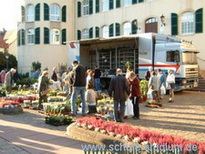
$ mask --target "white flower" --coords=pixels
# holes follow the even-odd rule
[[[135,137],[133,140],[134,143],[139,143],[140,139],[139,137]]]
[[[123,137],[124,140],[129,141],[130,139],[128,135],[127,135]]]
[[[107,133],[106,132],[106,130],[101,130],[100,132],[103,134]]]
[[[94,127],[92,125],[88,125],[88,129],[92,129]]]
[[[145,145],[149,144],[148,143],[148,141],[144,141],[140,144]]]
[[[121,138],[123,136],[121,134],[117,134],[116,136],[117,138]]]
[[[109,132],[109,133],[110,136],[114,136],[116,134],[113,132]]]
[[[80,125],[84,128],[87,128],[86,124],[82,124]]]
[[[95,128],[95,130],[97,133],[100,129],[99,128]]]

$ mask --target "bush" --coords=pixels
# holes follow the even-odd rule
[[[29,78],[24,78],[22,79],[18,79],[16,83],[18,85],[28,85],[29,86],[37,82],[37,79]]]
[[[37,62],[33,62],[32,65],[33,71],[37,71],[37,70],[41,69],[41,64],[38,60]]]

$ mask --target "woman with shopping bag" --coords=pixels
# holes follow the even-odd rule
[[[168,74],[166,81],[166,88],[169,89],[170,98],[169,99],[169,103],[175,102],[174,101],[174,95],[175,81],[174,71],[172,70],[170,70],[169,69]]]
[[[129,76],[128,81],[130,88],[130,98],[132,102],[133,106],[134,114],[133,119],[139,119],[140,116],[139,111],[139,100],[141,96],[140,86],[140,82],[138,78],[134,72],[130,72]]]

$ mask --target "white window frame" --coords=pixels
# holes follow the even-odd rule
[[[27,32],[27,43],[28,45],[32,45],[35,44],[35,33],[34,29],[28,29]]]
[[[60,30],[58,29],[51,29],[50,32],[50,43],[53,44],[60,44]]]
[[[123,5],[124,6],[128,6],[132,5],[132,0],[124,0]]]
[[[58,21],[56,22],[60,21],[61,15],[61,10],[59,5],[55,4],[53,4],[52,6],[51,4],[50,11],[50,21]]]
[[[82,32],[82,39],[89,39],[89,30],[88,29],[84,29]]]
[[[34,5],[31,5],[27,6],[26,12],[27,14],[27,20],[25,21],[29,22],[33,22],[34,21],[35,13],[35,9]]]
[[[186,12],[182,14],[181,19],[181,33],[184,35],[190,34],[194,34],[195,32],[195,14],[192,12]]]
[[[89,14],[89,0],[84,0],[82,3],[82,10],[84,11],[82,11],[84,16],[90,15]]]
[[[124,22],[123,29],[123,35],[126,36],[133,34],[132,33],[132,24],[130,22],[126,22],[125,24]]]
[[[105,38],[109,38],[109,26],[106,25],[102,27],[102,37]]]
[[[153,17],[150,18],[146,20],[146,24],[150,23],[154,23],[158,22],[157,18]]]
[[[108,11],[109,9],[109,0],[102,0],[102,11]]]

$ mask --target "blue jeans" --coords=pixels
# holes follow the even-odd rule
[[[100,85],[100,78],[95,78],[94,80],[95,84],[94,82],[95,86],[95,89],[96,91],[101,90]]]
[[[85,98],[85,87],[73,87],[73,91],[71,95],[71,110],[72,114],[76,114],[76,100],[79,93],[81,95],[82,109],[82,114],[85,114],[86,107]]]

